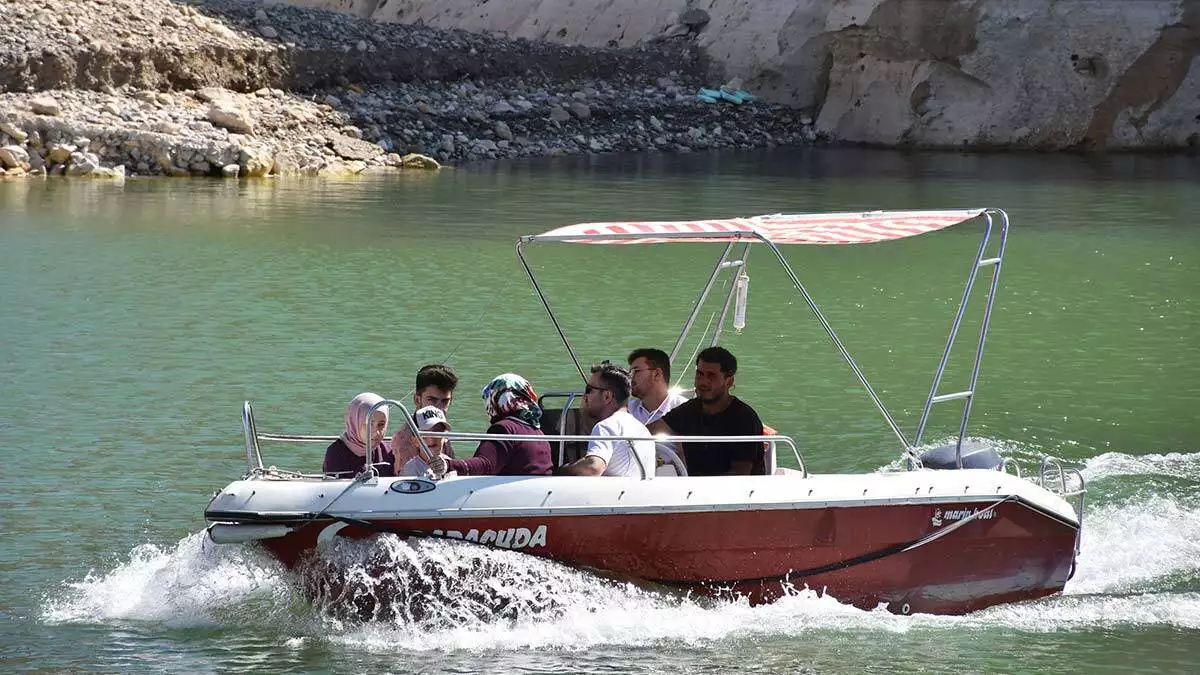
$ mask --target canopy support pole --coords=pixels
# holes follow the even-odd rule
[[[722,310],[716,323],[712,339],[709,346],[717,346],[727,317],[737,291],[737,278],[739,274],[744,273],[750,249],[751,242],[746,242],[743,247],[741,254],[741,264],[734,269],[728,292],[725,299]]]
[[[695,302],[692,310],[676,342],[669,355],[669,361],[673,365],[700,311],[703,304],[713,287],[720,270],[725,266],[726,260],[735,242],[729,241],[721,254],[705,286]]]
[[[524,238],[517,240],[516,248],[517,254],[536,292],[548,314],[550,319],[567,350],[583,382],[587,382],[589,378],[585,372],[577,355],[555,315],[531,267],[528,263],[523,253]]]
[[[782,252],[776,244],[762,235],[756,236],[773,251],[789,278],[840,353],[885,419],[887,424],[902,444],[906,455],[913,456],[913,450],[904,433],[876,393],[855,361],[817,305],[805,287],[798,278],[786,260]]]

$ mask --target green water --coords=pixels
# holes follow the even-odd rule
[[[1199,164],[1188,158],[915,155],[839,151],[595,158],[494,165],[353,181],[234,182],[230,181],[10,182],[0,185],[0,473],[0,669],[224,672],[246,670],[313,672],[407,671],[832,672],[1197,672],[1200,666],[1200,362]],[[429,631],[406,625],[340,626],[294,597],[286,576],[252,553],[216,550],[198,538],[207,497],[244,468],[238,406],[252,399],[263,431],[337,434],[344,402],[363,389],[404,398],[417,366],[448,358],[463,379],[451,416],[461,429],[483,424],[478,388],[500,371],[520,371],[542,391],[577,387],[578,377],[514,255],[516,236],[575,222],[729,216],[776,212],[965,207],[1004,207],[1013,223],[970,434],[996,440],[1028,469],[1046,452],[1082,465],[1091,487],[1080,570],[1064,596],[958,618],[900,617],[845,608],[827,599],[794,598],[770,607],[707,606],[634,592],[575,596],[586,577],[561,578],[565,611],[515,623],[498,620]],[[964,227],[903,241],[862,247],[791,247],[788,258],[907,433],[914,428],[978,239],[979,228]],[[777,429],[796,438],[812,471],[871,471],[896,460],[896,441],[765,249],[753,251],[747,330],[721,340],[740,358],[737,392]],[[703,245],[604,247],[541,244],[528,253],[583,361],[622,359],[634,346],[671,345],[719,250]],[[267,446],[267,462],[299,470],[319,467],[321,446]],[[949,404],[935,419],[929,440],[945,439],[958,422]],[[944,391],[965,382],[963,362],[956,361]],[[512,584],[528,572],[514,560]]]

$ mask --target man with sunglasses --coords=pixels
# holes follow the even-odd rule
[[[558,473],[564,475],[595,476],[619,476],[646,479],[653,477],[655,469],[655,445],[646,426],[632,416],[627,408],[631,388],[630,375],[623,367],[607,362],[591,367],[591,374],[586,387],[582,405],[586,414],[600,421],[593,427],[586,455],[578,460],[559,469]],[[623,436],[641,436],[647,439],[631,441],[610,438]]]
[[[628,361],[630,368],[632,398],[628,405],[629,412],[643,424],[648,425],[660,419],[668,412],[686,401],[685,396],[669,391],[670,373],[670,358],[664,351],[653,348],[638,348],[629,354]]]

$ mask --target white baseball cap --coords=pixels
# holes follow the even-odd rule
[[[414,416],[418,429],[422,431],[429,431],[439,424],[444,424],[447,430],[451,428],[444,412],[440,409],[434,406],[430,405],[417,410]]]

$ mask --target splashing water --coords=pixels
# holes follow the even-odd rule
[[[1085,464],[1084,475],[1089,480],[1125,476],[1165,475],[1189,480],[1200,481],[1200,453],[1176,453],[1143,455],[1137,456],[1114,452],[1110,452],[1088,459]]]
[[[218,546],[209,541],[205,532],[188,535],[169,550],[147,543],[132,550],[129,560],[104,575],[92,571],[81,581],[67,583],[59,596],[49,599],[43,606],[43,619],[51,623],[74,622],[102,622],[112,620],[155,621],[174,626],[218,625],[230,619],[230,610],[243,606],[264,603],[268,606],[285,607],[291,600],[291,591],[279,572],[277,563],[256,549]]]
[[[1115,482],[1134,480],[1139,487],[1131,496],[1124,496],[1089,509],[1085,517],[1078,577],[1066,588],[1066,593],[1122,593],[1176,587],[1200,588],[1200,505],[1196,499],[1196,485],[1200,480],[1200,453],[1177,453],[1134,456],[1117,453],[1105,453],[1086,461],[1083,474],[1099,494]]]
[[[654,594],[628,583],[610,581],[554,562],[511,551],[446,540],[405,540],[393,535],[383,535],[364,541],[342,539],[316,559],[308,561],[299,572],[300,582],[314,599],[314,608],[340,620],[397,624],[423,632],[450,626],[471,629],[500,622],[511,624],[556,620],[576,606],[596,607],[619,601],[652,602]]]
[[[215,546],[201,533],[187,536],[170,549],[146,544],[134,549],[127,560],[106,573],[91,572],[81,581],[68,583],[42,606],[44,622],[158,622],[173,626],[247,626],[282,630],[289,645],[314,640],[353,645],[370,651],[545,648],[572,651],[599,645],[643,647],[649,644],[706,645],[732,637],[797,635],[813,631],[991,630],[999,627],[1031,632],[1070,631],[1124,625],[1200,628],[1200,510],[1170,495],[1137,495],[1087,507],[1078,572],[1063,595],[1033,602],[995,607],[963,617],[898,616],[881,609],[864,612],[803,588],[768,606],[750,607],[745,601],[698,598],[610,579],[515,552],[437,540],[406,541],[387,535],[364,541],[341,541],[320,560],[291,574],[255,547]],[[1126,476],[1169,473],[1192,480],[1200,473],[1200,453],[1131,457],[1110,453],[1090,459],[1084,470],[1091,486]]]

